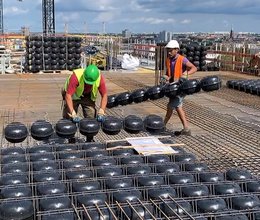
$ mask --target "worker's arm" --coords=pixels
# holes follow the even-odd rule
[[[197,67],[193,65],[189,60],[186,64],[187,70],[187,71],[183,74],[187,76],[192,74],[196,72],[197,71]]]
[[[100,108],[104,110],[105,111],[107,105],[108,97],[107,93],[104,93],[102,97],[101,96]]]
[[[70,94],[66,93],[65,98],[66,104],[68,108],[69,112],[69,114],[71,114],[72,115],[75,111],[73,107],[73,103],[72,96]]]
[[[108,96],[107,93],[103,93],[101,97],[100,108],[97,114],[97,119],[99,122],[103,122],[105,117],[105,111],[107,103]]]

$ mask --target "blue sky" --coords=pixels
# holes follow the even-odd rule
[[[55,6],[56,32],[64,32],[66,22],[69,32],[94,32],[101,33],[103,29],[102,23],[105,22],[105,32],[121,33],[122,29],[128,29],[134,33],[145,33],[158,32],[164,30],[175,32],[202,32],[229,31],[232,25],[235,32],[255,32],[260,33],[260,0],[55,0]],[[16,0],[4,0],[4,28],[5,32],[19,31],[22,26],[28,26],[32,32],[38,32],[42,31],[42,0],[23,0],[23,3]]]

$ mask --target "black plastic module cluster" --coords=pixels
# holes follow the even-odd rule
[[[62,36],[58,37],[52,36],[28,36],[26,39],[26,49],[25,62],[24,66],[26,71],[35,73],[44,70],[48,71],[49,70],[72,70],[80,67],[81,61],[81,43],[82,39],[79,37]]]
[[[171,155],[156,155],[146,156],[138,155],[134,149],[112,149],[116,146],[129,146],[128,142],[112,142],[106,143],[91,143],[65,144],[42,145],[30,147],[18,147],[2,148],[0,152],[1,163],[0,192],[0,219],[40,219],[44,220],[59,219],[71,220],[79,219],[192,219],[259,219],[260,205],[259,195],[260,187],[260,181],[250,174],[247,170],[233,169],[226,171],[218,171],[210,170],[207,164],[201,162],[192,154],[179,147],[172,146],[176,153]],[[174,143],[168,139],[161,139],[163,143]]]

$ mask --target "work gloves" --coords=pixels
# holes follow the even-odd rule
[[[80,118],[74,110],[73,110],[71,114],[69,112],[68,114],[71,118],[74,123],[79,123],[81,119],[81,116]],[[100,108],[97,114],[97,121],[99,122],[103,122],[105,118],[105,114],[104,110]]]
[[[103,122],[105,118],[105,113],[103,109],[101,108],[100,108],[97,114],[97,121],[99,122]]]
[[[74,109],[71,114],[69,112],[68,114],[71,118],[74,123],[79,123],[81,119],[77,114]]]
[[[169,77],[166,75],[162,75],[164,76],[161,76],[160,80],[160,84],[165,84],[169,82]]]

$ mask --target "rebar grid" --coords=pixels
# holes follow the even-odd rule
[[[156,200],[150,199],[147,201],[143,201],[138,199],[134,202],[127,201],[124,203],[115,202],[114,204],[109,204],[106,202],[103,204],[96,204],[92,206],[88,206],[82,205],[82,207],[76,207],[72,204],[73,210],[69,211],[65,210],[50,212],[39,212],[37,215],[40,219],[45,215],[70,212],[74,212],[78,219],[93,219],[98,216],[101,218],[116,219],[157,219],[184,219],[182,220],[191,219],[199,219],[203,217],[212,220],[216,219],[219,217],[229,216],[230,217],[237,215],[247,215],[251,220],[255,219],[254,215],[260,213],[259,208],[254,208],[243,210],[236,210],[232,209],[232,205],[230,201],[233,196],[227,197],[220,197],[224,199],[227,205],[227,209],[223,210],[220,212],[215,212],[204,213],[198,209],[197,202],[205,199],[203,198],[195,199],[177,199],[170,196],[168,198],[164,198],[160,197]],[[191,210],[187,210],[183,205],[185,202],[191,206]]]

